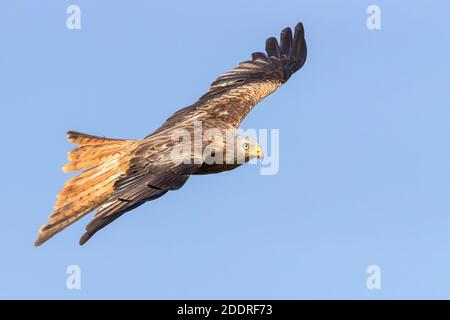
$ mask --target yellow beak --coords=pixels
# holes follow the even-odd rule
[[[264,154],[261,148],[259,147],[257,147],[256,156],[262,161],[264,158]]]

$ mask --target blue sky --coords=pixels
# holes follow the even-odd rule
[[[450,298],[450,147],[450,62],[450,5],[448,1],[282,1],[274,5],[274,1],[166,1],[158,4],[147,1],[13,1],[2,4],[0,14],[1,53],[0,57],[2,176],[0,298],[59,298],[63,299],[98,298],[265,298],[269,299],[352,298],[362,299],[399,298]],[[191,178],[184,188],[130,212],[97,234],[84,248],[77,243],[90,217],[84,218],[41,247],[33,248],[37,228],[46,221],[57,193],[67,177],[60,169],[71,146],[65,139],[65,131],[72,129],[110,137],[142,138],[160,125],[172,112],[194,102],[218,75],[265,47],[265,39],[300,21],[305,25],[309,54],[305,66],[283,87],[256,107],[242,125],[246,128],[278,128],[280,132],[280,169],[277,175],[261,176],[258,167],[249,165],[225,174]],[[66,29],[66,7],[73,3],[81,7],[81,30]],[[81,290],[66,289],[66,267],[75,264],[81,267]],[[366,267],[377,264],[381,270],[381,290],[366,289]],[[380,5],[382,30],[368,30],[366,8],[371,4]]]

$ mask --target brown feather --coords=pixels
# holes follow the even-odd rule
[[[105,142],[120,141],[124,141],[124,139],[115,139],[103,137],[96,136],[83,133],[71,130],[67,132],[67,140],[75,144],[83,145],[87,145],[100,144]]]
[[[285,28],[280,35],[280,46],[276,38],[271,37],[266,40],[266,53],[256,52],[252,54],[252,60],[242,62],[235,68],[223,74],[212,83],[206,93],[195,103],[176,112],[159,128],[153,134],[180,128],[190,130],[194,121],[202,121],[203,128],[229,129],[238,128],[241,122],[257,103],[272,93],[283,84],[297,71],[303,66],[306,60],[307,50],[303,26],[300,22],[295,28],[294,37],[290,28]]]
[[[114,192],[114,186],[117,180],[126,173],[129,167],[130,159],[138,144],[138,140],[124,140],[101,138],[80,133],[68,132],[69,141],[82,145],[68,154],[71,161],[62,169],[66,172],[83,169],[87,169],[86,170],[71,178],[66,182],[62,190],[58,193],[54,208],[49,217],[49,221],[39,229],[39,236],[34,245],[39,246],[53,236],[91,211],[95,210],[99,206]]]
[[[257,52],[252,54],[252,60],[242,62],[235,68],[223,74],[211,84],[208,91],[195,103],[174,113],[161,127],[143,140],[133,140],[113,139],[95,136],[73,131],[68,132],[68,140],[79,145],[68,153],[69,163],[62,168],[66,172],[85,170],[68,180],[58,195],[48,223],[39,229],[39,236],[34,245],[41,244],[60,231],[93,210],[97,210],[95,217],[86,228],[86,232],[80,240],[80,244],[84,244],[96,232],[126,212],[133,209],[147,201],[156,199],[169,191],[180,189],[192,174],[204,174],[234,169],[234,166],[219,166],[201,167],[201,162],[183,165],[174,164],[171,154],[173,147],[171,137],[174,130],[181,129],[193,130],[193,124],[197,121],[202,121],[203,131],[212,128],[221,130],[236,129],[255,105],[283,84],[298,70],[304,65],[307,53],[303,24],[299,23],[296,27],[293,36],[291,29],[287,28],[282,31],[279,44],[275,38],[269,38],[267,42],[266,53]],[[198,155],[192,154],[192,160],[198,159]]]

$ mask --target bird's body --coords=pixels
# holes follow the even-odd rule
[[[304,38],[303,26],[299,22],[292,37],[291,28],[284,29],[281,34],[280,46],[275,38],[269,38],[266,43],[267,55],[263,53],[253,53],[251,61],[244,62],[234,69],[222,75],[212,83],[207,93],[191,106],[181,109],[172,115],[162,126],[142,140],[111,139],[84,134],[73,131],[68,131],[68,140],[78,146],[69,153],[69,163],[62,169],[66,172],[84,171],[68,180],[59,194],[48,223],[39,229],[39,236],[34,245],[39,245],[66,227],[92,211],[96,210],[96,215],[86,228],[86,232],[79,241],[83,245],[93,234],[126,212],[135,208],[146,202],[160,197],[169,191],[181,188],[191,175],[199,175],[217,173],[234,169],[253,158],[262,156],[262,151],[254,140],[236,135],[235,131],[248,113],[256,104],[286,82],[292,74],[302,67],[306,59],[306,44]]]

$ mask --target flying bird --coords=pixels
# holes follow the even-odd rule
[[[68,162],[63,168],[63,172],[82,171],[67,181],[59,193],[48,223],[40,227],[35,246],[40,245],[65,228],[92,211],[96,211],[79,242],[82,246],[98,231],[125,213],[149,201],[154,200],[173,190],[181,188],[191,175],[212,174],[234,169],[254,158],[262,158],[263,154],[260,146],[251,138],[240,136],[234,133],[242,121],[255,105],[282,85],[298,70],[304,65],[307,53],[303,24],[298,22],[293,34],[291,28],[286,28],[281,32],[280,42],[272,36],[266,40],[266,53],[256,52],[252,54],[252,59],[241,63],[233,69],[223,74],[211,84],[208,91],[195,103],[177,111],[155,131],[141,140],[105,138],[73,131],[67,132],[68,140],[77,146],[68,153]],[[202,137],[197,148],[188,143],[188,147],[183,149],[173,135],[178,132],[195,136],[199,124],[201,133],[216,132]],[[232,138],[225,139],[225,132],[232,132]],[[221,161],[218,161],[217,153],[222,153]],[[206,148],[212,152],[205,152]],[[224,155],[227,161],[223,161]]]

